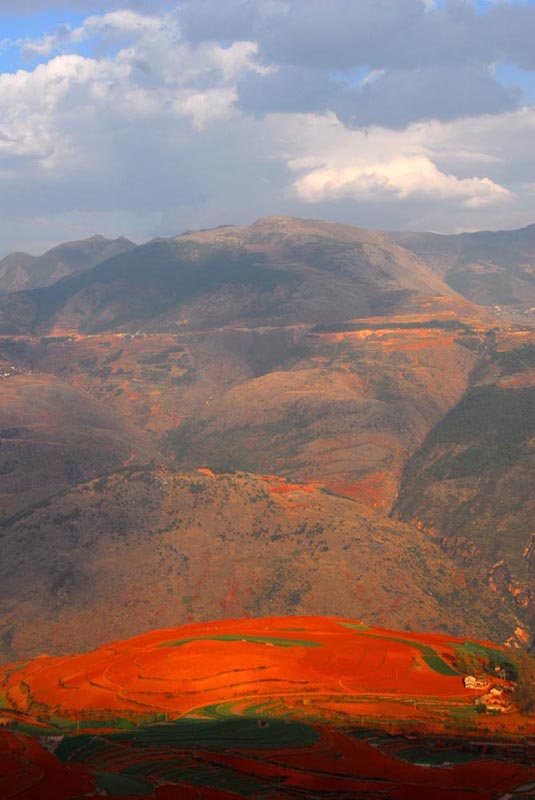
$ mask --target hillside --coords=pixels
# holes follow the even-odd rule
[[[388,509],[396,497],[400,476],[408,454],[414,451],[430,429],[463,394],[478,356],[465,346],[467,337],[462,326],[449,329],[447,323],[383,317],[319,327],[302,332],[296,343],[265,369],[212,393],[210,401],[199,406],[169,435],[169,448],[180,466],[207,466],[220,471],[232,469],[274,473],[307,481],[320,481],[335,492]]]
[[[61,653],[75,648],[84,649],[159,626],[231,617],[310,613],[357,614],[371,624],[392,624],[411,630],[445,630],[453,634],[491,636],[501,642],[516,628],[514,603],[506,604],[489,590],[484,575],[458,568],[424,533],[389,519],[368,507],[322,491],[320,486],[287,483],[281,479],[240,473],[215,475],[203,470],[182,474],[133,466],[106,477],[85,483],[1,523],[0,539],[3,556],[0,566],[0,645],[4,660],[29,657],[43,651]]]
[[[533,589],[535,558],[533,519],[535,508],[533,493],[535,474],[535,337],[530,333],[519,337],[498,339],[494,358],[479,375],[479,381],[430,433],[422,447],[413,455],[405,471],[396,508],[396,515],[429,531],[463,564],[477,563],[488,570],[491,584],[498,591],[513,597],[531,629],[535,623],[535,595]]]
[[[113,240],[97,235],[84,240],[65,243],[53,248],[38,257],[22,252],[10,254],[0,260],[0,294],[32,289],[51,285],[61,279],[90,268],[118,254],[132,249],[134,244],[123,237]]]
[[[96,333],[114,329],[134,332],[139,329],[162,332],[246,323],[251,326],[330,322],[387,312],[421,296],[446,296],[452,308],[463,305],[462,299],[412,254],[384,235],[348,226],[286,218],[266,218],[246,228],[225,228],[150,242],[52,286],[9,296],[0,302],[0,331],[6,333],[73,331]]]
[[[473,302],[485,305],[513,306],[524,310],[535,306],[535,223],[519,230],[503,231],[485,231],[455,235],[442,235],[427,233],[402,233],[390,234],[398,243],[412,251],[447,282],[449,286]]]
[[[529,796],[535,775],[528,742],[535,732],[534,720],[520,711],[518,690],[529,666],[517,667],[512,653],[485,642],[433,635],[403,633],[366,626],[353,618],[287,617],[227,621],[159,630],[82,655],[56,658],[42,655],[32,661],[0,667],[0,692],[4,732],[0,731],[0,791],[10,798],[70,800],[97,796],[224,800],[258,797],[274,800],[329,796],[347,800],[363,797],[422,800],[431,796],[446,800],[493,800],[498,797]],[[479,689],[465,689],[463,665],[469,663],[482,672]]]
[[[157,448],[143,432],[82,390],[77,389],[50,375],[38,375],[23,373],[0,378],[0,519],[71,486],[116,469],[126,464],[158,461]]]

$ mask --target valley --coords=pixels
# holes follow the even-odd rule
[[[122,253],[47,287],[0,297],[1,318],[0,470],[2,559],[0,648],[5,661],[70,647],[84,649],[159,626],[237,616],[332,613],[410,630],[440,630],[529,646],[532,639],[535,601],[531,588],[531,422],[534,417],[531,349],[535,346],[535,332],[460,296],[418,259],[384,235],[347,226],[286,218],[267,218],[247,228],[227,227],[154,242]],[[448,441],[449,429],[462,438],[462,446]],[[522,417],[518,431],[509,421]]]

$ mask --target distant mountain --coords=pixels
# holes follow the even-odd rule
[[[535,223],[521,229],[507,231],[485,231],[455,235],[441,235],[429,233],[396,233],[391,235],[399,244],[411,250],[431,268],[444,278],[448,285],[473,302],[485,305],[501,305],[527,308],[535,306]]]
[[[173,239],[162,239],[131,249],[88,270],[43,289],[11,295],[0,304],[0,331],[9,333],[60,330],[74,330],[93,333],[110,329],[164,331],[201,328],[234,323],[253,325],[332,322],[391,311],[420,296],[447,296],[452,304],[463,300],[421,261],[383,234],[343,225],[286,218],[265,218],[247,228],[228,227],[184,235]]]
[[[132,249],[135,245],[123,236],[113,240],[97,235],[84,240],[65,243],[53,248],[40,256],[35,256],[22,252],[7,255],[0,262],[0,294],[48,286],[65,277],[84,271],[113,256]]]

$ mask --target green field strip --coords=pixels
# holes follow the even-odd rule
[[[369,631],[371,628],[363,623],[351,623],[347,622],[337,621],[337,624],[342,627],[354,630],[365,631]]]
[[[308,629],[301,627],[287,627],[279,629],[282,631],[289,632],[304,632]]]
[[[273,714],[273,718],[280,719],[293,716],[293,713],[289,711],[281,699],[273,700],[266,698],[260,704],[257,697],[253,698],[246,698],[241,698],[221,704],[207,705],[196,710],[195,713],[214,720],[226,720],[230,717],[237,718],[258,718],[259,714],[250,713],[247,707],[241,713],[236,712],[236,706],[246,704],[249,700],[253,703],[249,708],[263,708],[267,705],[270,709],[270,714]],[[272,713],[277,709],[281,709],[276,714]]]
[[[16,721],[11,729],[16,732],[31,736],[63,735],[66,730],[46,725],[33,724],[29,722]]]
[[[103,771],[122,772],[129,766],[136,753],[135,749],[123,746],[118,747],[107,741],[107,748],[103,752],[98,750],[98,765]]]
[[[156,776],[160,776],[162,773],[161,767],[169,762],[171,756],[174,763],[175,755],[171,750],[159,757],[155,757],[148,753],[142,755],[134,752],[132,755],[132,761],[137,756],[138,761],[126,765],[121,768],[121,773],[134,777],[142,777],[153,780]]]
[[[143,781],[118,773],[97,772],[96,775],[96,781],[98,788],[113,797],[149,797],[153,795],[154,789],[153,785]]]
[[[391,754],[390,751],[386,751],[386,755],[392,755],[397,759],[421,766],[446,766],[452,764],[464,764],[473,763],[479,760],[473,753],[465,752],[454,750],[439,750],[435,751],[427,749],[423,747],[415,747],[404,749],[396,749],[395,754]]]
[[[287,721],[272,717],[265,726],[259,724],[258,718],[247,718],[239,716],[229,716],[223,719],[201,719],[183,718],[174,722],[139,728],[132,732],[121,732],[106,734],[97,738],[86,734],[68,737],[61,743],[56,752],[57,757],[63,761],[80,761],[86,763],[93,760],[98,754],[103,755],[117,744],[128,744],[146,749],[148,755],[151,749],[168,748],[188,749],[198,747],[209,749],[263,749],[307,746],[317,741],[317,733],[311,726],[299,721]]]
[[[257,706],[250,709],[245,709],[242,713],[242,717],[260,719],[265,718],[269,721],[276,719],[280,720],[291,719],[295,717],[295,713],[282,703],[275,703],[268,704],[260,704]]]
[[[429,668],[438,673],[447,676],[458,676],[461,674],[451,666],[429,645],[422,644],[409,639],[367,632],[371,630],[358,624],[339,622],[341,626],[365,632],[371,638],[400,643],[418,650]]]
[[[242,716],[251,718],[252,717],[256,718],[271,715],[276,716],[275,711],[280,704],[274,701],[270,701],[267,699],[263,702],[262,702],[247,706],[242,712]]]
[[[173,776],[172,780],[188,785],[199,787],[214,788],[222,791],[235,792],[237,797],[248,798],[257,798],[268,797],[267,792],[273,792],[273,782],[268,783],[252,776],[239,775],[231,769],[220,766],[216,768],[200,766],[182,772],[174,771],[168,774]]]
[[[268,645],[285,648],[298,647],[306,647],[313,648],[325,646],[321,643],[306,640],[264,636],[253,636],[229,634],[222,634],[220,635],[193,637],[180,640],[162,643],[158,647],[177,647],[198,641],[246,642],[252,644],[259,644]]]
[[[461,644],[457,643],[451,643],[451,647],[457,652],[471,655],[482,658],[489,661],[490,663],[503,669],[508,669],[516,674],[516,668],[507,654],[498,648],[471,641],[466,641]]]
[[[90,734],[80,734],[82,735],[65,737],[58,747],[55,751],[55,755],[59,760],[64,762],[72,760],[82,763],[89,763],[95,755],[103,755],[109,751],[109,743],[103,738],[97,737]]]

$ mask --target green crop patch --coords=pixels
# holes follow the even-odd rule
[[[225,635],[221,635],[193,637],[161,644],[160,647],[179,647],[193,642],[202,641],[243,642],[253,644],[261,644],[265,645],[285,648],[296,647],[322,647],[322,643],[305,640],[263,636]]]
[[[370,632],[366,627],[359,624],[341,622],[339,624],[345,627],[364,631],[370,638],[381,639],[387,641],[397,642],[416,649],[420,652],[426,665],[436,673],[447,676],[459,676],[460,673],[444,660],[431,646],[400,637],[396,637]]]
[[[130,748],[140,748],[144,754],[136,763],[151,761],[153,751],[199,748],[214,750],[243,749],[274,749],[310,746],[317,741],[318,735],[314,728],[302,722],[292,720],[247,718],[231,714],[229,709],[226,717],[221,717],[221,706],[205,708],[210,716],[204,719],[188,717],[166,723],[139,728],[131,732],[118,732],[94,736],[87,734],[65,738],[56,751],[56,756],[62,761],[86,763],[101,762],[108,751],[112,755],[115,745],[126,745]]]
[[[354,630],[364,631],[368,631],[370,630],[369,626],[368,626],[363,623],[354,623],[342,622],[338,622],[339,625],[346,628]]]
[[[145,797],[152,796],[154,788],[151,784],[121,773],[109,773],[101,772],[97,774],[97,785],[100,790],[113,797]]]
[[[507,678],[514,681],[518,678],[518,670],[511,657],[505,652],[499,649],[477,643],[477,642],[468,641],[461,644],[455,643],[451,645],[460,658],[472,657],[475,666],[477,666],[477,661],[484,662],[491,671],[497,668],[505,671]]]
[[[429,646],[423,645],[417,645],[417,649],[421,652],[425,663],[434,671],[445,676],[458,676],[460,673],[451,666]]]

